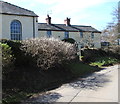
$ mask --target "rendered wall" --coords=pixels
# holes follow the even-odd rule
[[[91,36],[91,32],[83,32],[83,38],[80,37],[80,32],[69,32],[69,38],[73,38],[78,44],[79,45],[83,44],[85,46],[89,44],[87,43],[94,44],[94,48],[101,48],[100,35],[101,37],[100,33],[94,33],[94,37],[92,40]],[[64,31],[52,31],[52,37],[56,38],[60,38],[61,40],[64,39]],[[39,33],[38,37],[46,37],[47,35],[47,31],[39,31],[38,35]]]
[[[25,40],[23,39],[33,38],[33,29],[34,31],[36,36],[38,36],[38,25],[37,27],[38,23],[36,21],[37,16],[36,18],[35,16],[33,20],[33,17],[22,16],[8,15],[7,15],[0,14],[1,15],[2,15],[2,28],[3,26],[2,31],[2,38],[7,39],[11,39],[10,30],[10,25],[13,20],[17,20],[21,22],[22,28],[22,39]],[[33,27],[34,26],[35,26],[34,30]],[[33,24],[34,22],[34,25]]]

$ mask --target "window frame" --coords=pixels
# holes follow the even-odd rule
[[[52,31],[48,30],[50,31],[47,31],[47,36],[49,39],[52,35]]]
[[[67,31],[65,31],[64,36],[65,39],[68,39],[69,37],[69,32]]]
[[[20,21],[18,20],[13,20],[10,25],[10,30],[11,40],[22,40],[22,25]]]
[[[80,32],[80,38],[83,38],[83,32]]]
[[[91,35],[91,39],[94,39],[94,32],[92,32]]]

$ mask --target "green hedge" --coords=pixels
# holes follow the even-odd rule
[[[52,39],[34,39],[22,41],[14,41],[8,40],[2,39],[4,40],[0,40],[2,47],[4,47],[3,50],[3,54],[6,60],[4,61],[4,65],[5,63],[7,67],[4,67],[5,71],[6,69],[7,74],[3,74],[5,75],[5,80],[3,77],[3,88],[4,90],[9,89],[13,89],[32,90],[41,89],[46,87],[50,85],[49,84],[56,82],[56,79],[62,79],[66,78],[62,76],[66,75],[66,73],[70,73],[69,69],[67,70],[63,67],[67,64],[69,64],[76,59],[76,51],[74,51],[74,46],[71,44],[63,42],[58,40]],[[36,62],[39,62],[40,68],[38,65],[37,67],[38,63]],[[48,69],[49,66],[49,70],[45,70],[43,69]],[[44,61],[45,59],[45,63],[43,63]],[[40,66],[43,65],[43,67]],[[10,70],[12,71],[7,71]]]
[[[3,77],[4,79],[5,75],[14,70],[14,61],[15,59],[13,55],[12,56],[12,52],[11,47],[6,44],[0,42],[0,46],[2,50],[2,66],[3,70],[2,71]]]
[[[117,50],[116,53],[114,49],[114,51],[107,49],[85,49],[83,50],[82,51],[82,57],[83,55],[82,60],[85,62],[89,62],[87,63],[91,62],[95,62],[95,61],[99,59],[97,58],[106,57],[112,57],[112,58],[120,60],[120,54],[118,54]],[[117,49],[118,49],[118,48],[117,47]]]
[[[61,41],[67,42],[73,44],[75,43],[75,40],[71,38],[66,38],[68,39],[64,39]]]
[[[14,41],[3,39],[4,40],[0,40],[1,44],[0,44],[3,49],[3,53],[4,65],[3,72],[7,72],[5,73],[7,74],[3,73],[2,85],[3,89],[3,101],[5,104],[14,103],[18,103],[14,101],[18,101],[23,97],[19,94],[22,92],[26,93],[37,92],[42,91],[57,85],[63,82],[64,80],[72,78],[71,77],[71,73],[69,69],[66,70],[65,65],[68,64],[69,64],[76,59],[76,51],[74,51],[74,46],[71,44],[60,41],[53,39],[34,39],[23,41]],[[39,63],[39,65],[43,65],[43,67],[36,66],[39,59],[39,62],[41,62],[40,60],[44,60],[45,59],[47,63],[43,63]],[[49,68],[49,70],[39,70],[43,68],[45,69],[45,66],[49,67],[48,66],[50,63],[51,65]],[[31,43],[29,45],[29,42],[33,42]],[[37,48],[37,51],[34,51],[36,50]]]

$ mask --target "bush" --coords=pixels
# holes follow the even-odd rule
[[[8,73],[14,69],[14,67],[13,63],[15,59],[14,58],[12,54],[11,47],[10,47],[6,44],[0,43],[0,46],[2,50],[1,54],[2,52],[2,65],[3,71],[2,69],[3,76]]]
[[[117,46],[111,46],[107,48],[103,48],[104,51],[108,53],[106,54],[110,54],[109,55],[116,58],[120,60],[120,45],[115,45]]]
[[[52,38],[39,38],[37,39],[33,39],[25,40],[22,42],[23,46],[22,45],[21,50],[25,52],[25,55],[29,55],[32,56],[33,60],[34,60],[34,64],[38,66],[37,67],[41,68],[45,70],[51,68],[58,67],[60,65],[66,64],[71,61],[75,59],[76,57],[76,50],[74,46],[75,45],[69,44],[71,43],[66,43],[62,41]]]
[[[66,38],[68,39],[64,39],[61,41],[67,42],[73,44],[75,43],[75,40],[71,38]]]
[[[20,66],[27,67],[25,66],[29,67],[27,65],[30,63],[26,62],[31,59],[29,57],[24,55],[24,53],[20,48],[22,45],[21,41],[17,41],[13,40],[15,41],[11,40],[1,39],[0,42],[4,43],[5,44],[6,44],[11,47],[11,49],[12,53],[10,54],[14,55],[15,59],[14,64],[16,67],[22,67]],[[24,58],[23,59],[23,57],[24,57]]]
[[[116,54],[119,54],[120,56],[120,45],[115,45],[117,46],[112,46],[108,48],[108,51],[110,51]]]
[[[115,64],[119,62],[120,61],[115,58],[111,57],[101,57],[97,59],[97,61],[90,63],[90,65],[95,66],[99,66],[99,67],[103,66],[107,66]]]
[[[109,57],[120,60],[119,56],[120,58],[120,56],[116,50],[106,49],[85,49],[83,50],[82,51],[82,57],[83,55],[82,60],[85,62],[89,62],[87,63],[92,62],[98,61],[102,56],[103,57],[108,57],[109,60]],[[118,49],[118,48],[117,47],[117,49]],[[115,51],[116,51],[116,52],[115,53]],[[98,62],[98,63],[99,63],[100,62]]]
[[[103,53],[100,49],[100,51],[93,49],[86,49],[82,50],[82,56],[85,56],[81,58],[83,59],[82,60],[85,62],[88,62],[95,61],[95,58],[98,57],[102,56],[106,53]]]

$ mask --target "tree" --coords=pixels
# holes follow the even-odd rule
[[[120,45],[120,41],[119,43],[120,39],[120,1],[118,4],[118,7],[115,8],[112,14],[113,16],[113,20],[110,24],[109,22],[106,28],[107,29],[105,29],[101,32],[103,33],[102,36],[102,41],[106,41],[111,43],[111,45],[117,44]]]

